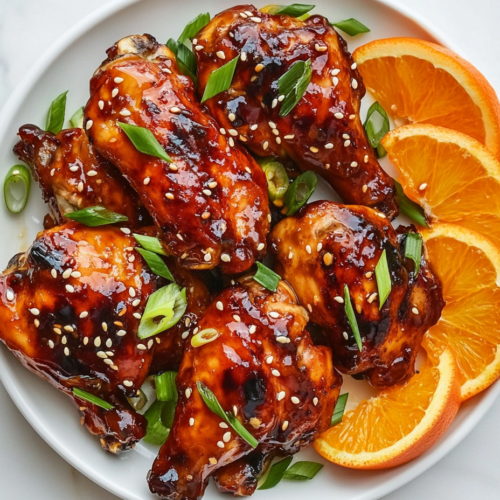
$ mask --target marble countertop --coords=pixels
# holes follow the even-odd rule
[[[116,497],[103,490],[75,470],[55,453],[33,430],[16,408],[0,382],[0,499],[5,500],[31,499],[44,500],[116,500]],[[386,496],[383,500],[419,500],[424,497],[428,500],[437,500],[442,498],[496,500],[500,497],[500,424],[500,399],[473,432],[446,457],[431,469],[393,494]],[[80,2],[61,0],[0,0],[0,107],[4,104],[11,92],[43,51],[54,41],[83,17],[102,5],[107,0],[87,0]],[[500,16],[500,1],[493,0],[399,0],[404,4],[425,16],[460,46],[467,57],[485,75],[500,95],[500,31],[497,26]]]

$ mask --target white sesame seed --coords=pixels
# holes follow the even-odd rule
[[[294,139],[294,134],[290,134],[285,136],[284,137],[285,140],[290,140]]]
[[[199,51],[203,49],[205,47],[201,45],[196,45],[195,48],[196,51]]]
[[[245,19],[248,17],[246,14],[242,13],[240,13],[240,16]]]
[[[128,262],[131,263],[133,263],[135,261],[135,257],[136,256],[132,255],[128,258]]]
[[[35,319],[34,322],[35,327],[38,328],[40,324],[40,321],[37,319]]]
[[[123,233],[128,235],[129,233],[130,235],[131,231],[129,228],[120,228],[120,229]]]
[[[419,310],[415,307],[414,308],[413,306],[412,311],[415,315],[418,315],[419,314]]]
[[[281,391],[277,393],[277,400],[280,401],[284,399],[286,395],[285,391]]]
[[[72,270],[73,269],[69,268],[67,269],[63,272],[62,277],[65,279],[69,278],[71,276]]]
[[[73,286],[68,284],[66,285],[65,286],[66,291],[70,293],[74,293],[75,290]]]
[[[151,349],[153,347],[154,343],[154,339],[151,339],[149,340],[147,345],[148,349]]]
[[[147,350],[147,347],[143,344],[138,344],[137,347],[137,349],[142,350]]]
[[[344,303],[344,299],[340,296],[336,296],[335,298],[334,296],[334,300],[339,303],[342,304]]]
[[[174,195],[171,193],[167,193],[166,192],[165,197],[168,199],[172,200],[174,199]]]
[[[88,130],[92,127],[93,123],[93,120],[88,120],[86,124],[86,130]]]
[[[133,382],[129,380],[124,380],[123,383],[126,387],[131,387],[133,386]]]
[[[226,135],[226,131],[223,127],[222,129],[221,127],[220,132],[222,135]]]
[[[220,428],[227,429],[229,428],[228,424],[224,422],[220,422],[219,425]]]
[[[210,464],[214,465],[217,464],[217,459],[214,457],[210,457],[209,460]],[[241,16],[244,16],[242,15],[244,14],[240,13]]]
[[[169,111],[174,114],[178,114],[181,113],[181,109],[179,107],[175,106],[174,106],[172,107],[171,107]]]
[[[65,336],[63,336],[61,340],[61,343],[64,345],[68,344],[67,343],[67,337]]]
[[[262,21],[262,19],[258,17],[253,17],[255,16],[249,18],[256,23],[261,23]]]
[[[104,359],[106,359],[108,357],[106,353],[102,351],[98,351],[96,354],[99,358]]]
[[[112,351],[106,351],[106,355],[112,357],[114,356],[114,352]]]
[[[100,109],[102,110],[104,107],[104,102],[105,101],[101,100],[98,103],[99,110]]]
[[[69,348],[67,347],[65,347],[64,350],[64,354],[67,356],[71,355],[70,354]]]
[[[341,70],[337,68],[338,69],[333,69],[331,72],[332,76],[337,76],[341,71]]]
[[[133,307],[137,307],[140,303],[140,299],[135,299],[132,303],[132,305]]]
[[[204,261],[207,262],[211,261],[212,257],[210,253],[206,253],[204,256]]]
[[[352,87],[353,89],[357,89],[358,87],[358,83],[356,79],[352,79]]]
[[[290,259],[292,259],[294,254],[292,253],[294,252],[289,252],[288,257]]]
[[[242,53],[241,51],[240,58],[244,63],[247,59],[247,55],[246,52],[243,51]]]
[[[127,109],[123,109],[118,113],[122,116],[130,116],[131,114],[131,112]]]
[[[108,365],[114,365],[114,361],[108,358],[105,358],[104,360],[103,358],[103,362]]]
[[[222,441],[218,441],[217,444],[218,447],[220,448],[224,448],[225,445],[224,444]]]
[[[89,341],[89,338],[88,337],[84,337],[83,342],[84,345],[87,345]]]
[[[362,186],[362,192],[365,193],[367,192],[368,188],[368,187],[366,184]]]
[[[320,52],[324,52],[327,51],[328,47],[324,45],[320,45],[316,43],[315,46],[316,51]]]
[[[334,146],[333,143],[329,143],[325,144],[325,149],[333,149]]]
[[[61,329],[57,328],[58,327],[54,327],[53,330],[56,334],[61,335],[62,333]]]
[[[420,185],[419,190],[423,191],[424,190],[427,188],[427,183],[424,183]]]
[[[224,433],[223,437],[223,441],[227,443],[228,442],[231,440],[231,432],[229,431],[225,433]]]
[[[273,99],[271,107],[274,109],[277,105],[278,103],[278,99],[276,98],[274,99]]]
[[[347,340],[348,340],[349,336],[348,338],[348,333],[344,331],[343,334],[344,339]]]
[[[369,157],[370,156],[366,155],[364,157],[364,163],[368,163],[369,159]]]
[[[320,150],[316,147],[311,147],[309,148],[311,152],[316,153],[320,152],[318,151]]]
[[[310,245],[306,245],[306,247],[305,248],[307,253],[310,254],[312,253],[312,250]]]
[[[231,136],[228,141],[229,145],[232,147],[236,146],[235,145],[234,139]]]
[[[219,300],[216,304],[216,308],[221,311],[223,311],[224,307],[222,302],[220,301]]]
[[[106,343],[106,347],[111,348],[112,346],[112,341],[111,339],[107,339]]]
[[[150,182],[150,177],[146,177],[145,179],[144,177],[143,183],[144,185],[148,185]]]
[[[142,317],[140,313],[135,312],[134,314],[133,312],[133,317],[135,317],[137,319],[141,319],[141,317]]]
[[[236,120],[236,115],[233,113],[229,113],[228,115],[228,119],[232,122]]]
[[[256,332],[257,328],[255,325],[250,325],[249,328],[249,333],[252,334]]]
[[[291,399],[292,403],[297,404],[301,403],[300,402],[299,398],[295,397],[297,396],[292,396]]]
[[[195,421],[195,420],[192,416],[189,420],[189,425],[192,426],[194,425]]]
[[[322,244],[321,242],[317,244],[316,251],[319,252],[320,252],[322,248]]]
[[[343,119],[344,117],[343,113],[338,112],[337,111],[334,115],[335,118],[339,119]]]
[[[54,343],[51,339],[50,341],[49,339],[48,344],[51,349],[53,349],[55,344]]]
[[[358,163],[355,161],[354,161],[351,163],[351,167],[355,168],[358,167]]]
[[[238,136],[239,134],[237,130],[233,129],[228,129],[229,134],[234,137]]]
[[[34,315],[36,316],[40,314],[40,313],[39,309],[35,308],[31,308],[33,309],[30,309],[30,312]]]
[[[265,245],[264,243],[260,243],[257,247],[257,250],[260,251],[264,249]]]
[[[57,276],[57,271],[54,269],[51,270],[51,275],[53,278],[57,278],[58,274]]]
[[[288,428],[289,424],[289,422],[285,420],[282,424],[282,430],[284,431]]]
[[[269,311],[269,316],[272,318],[276,319],[280,317],[280,314],[279,313],[275,311],[271,311],[270,313]]]
[[[351,142],[348,138],[344,143],[345,148],[346,147],[350,146]]]
[[[116,371],[118,371],[119,367],[118,369],[118,366],[117,366],[113,364],[114,365],[109,366],[112,367],[110,368]]]
[[[102,325],[101,325],[103,330],[106,332],[107,332],[108,328],[107,323],[103,322],[102,321]]]
[[[114,88],[112,91],[111,96],[112,98],[117,97],[115,96],[119,93],[119,89],[118,88]]]
[[[280,343],[284,344],[286,343],[290,343],[290,338],[283,336],[279,336],[275,339]]]
[[[367,302],[371,304],[377,297],[378,295],[378,293],[373,293],[368,297]]]
[[[238,410],[238,409],[234,404],[233,408],[233,412],[235,416],[237,416]]]
[[[136,292],[134,288],[132,287],[129,288],[129,293],[130,297],[134,298],[136,296]]]
[[[267,150],[267,149],[269,145],[268,141],[265,141],[263,144],[263,150]]]
[[[266,363],[269,364],[271,364],[272,363],[274,358],[272,357],[274,356],[268,356],[266,359]]]
[[[50,175],[53,176],[54,176],[55,170],[55,168],[52,168],[50,172]]]
[[[338,85],[339,81],[338,77],[334,76],[332,80],[332,82],[335,88]]]
[[[217,57],[218,57],[223,60],[225,59],[225,53],[223,51],[219,51],[216,53]]]
[[[72,332],[74,332],[74,328],[70,325],[66,325],[63,327],[65,331]]]
[[[272,375],[278,377],[280,376],[280,372],[276,369],[272,369],[274,370],[271,370]]]
[[[100,347],[101,345],[101,341],[100,336],[97,336],[94,340],[94,344],[96,347]]]
[[[188,400],[189,399],[192,393],[192,390],[189,386],[185,391],[185,396]]]
[[[82,181],[81,180],[77,186],[78,191],[81,192],[83,191],[84,185]]]
[[[123,82],[125,80],[121,77],[115,77],[114,80],[115,83],[119,84]]]

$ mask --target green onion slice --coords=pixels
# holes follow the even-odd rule
[[[391,291],[392,285],[387,261],[387,257],[386,250],[384,249],[378,262],[375,269],[375,272],[378,290],[379,300],[379,308],[380,310],[387,299]]]
[[[133,235],[136,240],[144,249],[154,253],[166,256],[168,255],[161,244],[159,238],[142,235],[134,233]]]
[[[273,5],[266,9],[268,14],[281,15],[286,15],[297,18],[302,16],[310,11],[315,8],[315,5],[299,4],[294,4],[290,5]]]
[[[176,385],[175,380],[176,380],[177,372],[172,371],[168,371],[156,376],[155,377],[155,383],[157,398],[160,401],[172,401],[176,402],[178,398],[178,394]]]
[[[194,38],[196,34],[210,22],[210,15],[208,12],[200,14],[188,23],[179,37],[178,40],[179,43],[184,43],[188,40]]]
[[[164,331],[170,328],[178,322],[184,313],[187,307],[186,289],[179,287],[176,283],[172,283],[159,289],[150,296],[140,322],[138,330],[138,338],[143,339],[148,338]]]
[[[88,392],[82,390],[78,388],[73,388],[73,394],[80,399],[87,401],[93,404],[106,410],[110,410],[114,408],[114,406]]]
[[[135,248],[142,256],[146,262],[153,273],[175,283],[175,279],[171,273],[167,266],[161,257],[155,253],[145,249],[141,248]]]
[[[358,346],[359,351],[361,352],[363,348],[359,329],[354,311],[351,300],[349,289],[347,283],[344,286],[344,299],[345,311],[355,339]]]
[[[162,401],[156,400],[145,413],[144,415],[147,421],[147,430],[143,440],[151,444],[158,445],[163,445],[168,437],[173,423],[175,412],[176,403],[173,401]]]
[[[289,69],[289,70],[278,79],[278,91],[280,95],[286,96],[282,102],[279,114],[282,117],[287,116],[297,104],[300,100],[305,92],[310,82],[312,74],[311,63],[310,59],[306,61],[296,61]]]
[[[139,389],[138,394],[137,396],[128,398],[127,399],[129,403],[135,411],[139,411],[143,409],[148,402],[148,399],[146,393],[141,389]]]
[[[278,462],[273,464],[270,469],[268,474],[264,482],[258,489],[261,490],[269,489],[274,487],[280,482],[283,477],[293,458],[294,457],[288,457]]]
[[[128,221],[128,217],[108,210],[106,208],[99,206],[95,206],[93,207],[88,207],[84,209],[65,214],[65,217],[69,219],[83,224],[89,227],[94,227],[111,224],[119,222],[124,222]]]
[[[289,187],[284,198],[285,212],[288,217],[296,213],[309,199],[315,190],[317,183],[317,176],[311,171],[307,171],[298,176],[297,178]]]
[[[70,123],[73,128],[83,128],[84,110],[83,106],[77,109],[77,110],[72,116],[70,119]]]
[[[338,397],[333,414],[331,420],[331,426],[339,424],[342,420],[349,394],[350,393],[344,393]]]
[[[334,26],[338,28],[346,33],[351,36],[355,36],[359,34],[370,32],[370,29],[354,18],[349,19],[345,20],[334,23],[330,23]]]
[[[281,207],[284,203],[284,197],[289,185],[289,178],[283,165],[271,157],[268,157],[257,160],[259,164],[265,173],[268,185],[268,195],[270,200],[277,206]]]
[[[21,212],[26,206],[29,195],[31,183],[31,177],[29,169],[23,165],[14,165],[8,172],[5,178],[4,185],[4,198],[6,206],[10,212],[16,214]]]
[[[197,86],[198,81],[197,76],[197,64],[196,59],[194,55],[190,49],[185,45],[171,38],[167,43],[167,47],[174,53],[176,57],[179,70],[182,74],[188,76],[192,80],[194,85]]]
[[[413,260],[415,264],[415,269],[414,273],[416,277],[419,272],[421,260],[422,250],[422,238],[420,234],[416,233],[408,233],[406,238],[405,247],[405,257]]]
[[[279,283],[281,279],[279,275],[261,263],[257,261],[257,271],[253,278],[257,282],[267,289],[273,292],[276,292]]]
[[[169,163],[173,161],[168,155],[150,130],[146,128],[120,122],[117,122],[122,129],[131,141],[136,149],[140,152],[146,154],[159,158]]]
[[[283,479],[289,480],[300,481],[304,481],[313,479],[317,474],[324,466],[320,463],[309,461],[299,461],[294,463],[291,467],[284,472]]]
[[[406,196],[400,183],[395,180],[394,181],[396,193],[396,199],[399,206],[400,212],[405,215],[415,223],[419,225],[424,227],[428,227],[423,208],[419,205],[410,199]]]
[[[210,74],[203,96],[201,101],[202,103],[224,91],[230,88],[233,78],[237,63],[239,59],[239,55]]]
[[[219,402],[215,395],[206,385],[199,381],[196,382],[197,389],[202,398],[207,406],[213,413],[217,415],[233,428],[234,431],[245,441],[254,448],[258,447],[258,442],[236,417],[233,413],[225,412]]]
[[[221,335],[216,329],[212,328],[208,328],[201,331],[191,337],[191,345],[195,348],[200,347],[213,341],[217,339]]]
[[[364,126],[368,139],[372,147],[374,148],[378,158],[382,158],[386,156],[387,153],[380,143],[382,139],[390,130],[390,122],[387,114],[381,105],[377,102],[375,102],[369,108]]]
[[[61,131],[64,125],[66,105],[66,98],[68,91],[66,91],[58,96],[51,104],[47,116],[45,130],[57,134]]]

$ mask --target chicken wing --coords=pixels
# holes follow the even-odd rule
[[[108,58],[97,71],[91,81],[91,97],[85,109],[85,126],[91,140],[100,153],[117,166],[138,193],[161,231],[168,253],[180,259],[183,266],[196,269],[209,269],[219,265],[225,273],[236,273],[248,270],[255,260],[264,256],[270,219],[265,175],[255,161],[232,140],[220,134],[216,122],[196,100],[192,83],[188,78],[179,74],[174,54],[165,46],[159,44],[149,35],[125,37],[108,50]],[[149,129],[174,162],[170,163],[138,151],[117,123],[124,122]]]
[[[346,202],[378,208],[391,218],[398,214],[393,181],[380,166],[368,141],[359,115],[360,101],[366,92],[362,80],[346,44],[326,18],[315,14],[303,21],[289,16],[265,14],[249,4],[225,10],[213,18],[211,22],[197,34],[194,41],[201,96],[212,72],[237,56],[239,60],[230,88],[207,101],[208,107],[221,126],[260,156],[290,157],[304,170],[312,170],[322,175]],[[286,73],[295,62],[311,60],[312,78],[302,98],[287,116],[280,115],[285,96],[279,94],[278,79]]]
[[[293,291],[282,281],[274,294],[261,287],[250,277],[226,289],[214,299],[199,322],[199,330],[214,329],[217,333],[211,342],[197,347],[188,342],[177,378],[179,399],[171,432],[154,463],[148,479],[151,491],[169,499],[197,499],[204,493],[209,477],[225,466],[247,457],[230,470],[219,480],[226,490],[237,491],[240,483],[248,482],[247,492],[255,490],[257,469],[250,467],[256,452],[266,456],[274,454],[291,455],[312,441],[315,435],[328,427],[340,387],[341,379],[332,369],[330,349],[323,347],[314,347],[304,328],[308,320],[307,312],[295,302]],[[210,411],[197,389],[197,381],[205,384],[215,395],[225,411],[231,411],[259,443],[256,451],[218,416]]]
[[[65,214],[88,207],[99,205],[128,217],[130,226],[139,227],[152,223],[150,217],[137,195],[117,169],[103,158],[90,143],[84,131],[78,128],[65,130],[56,135],[42,130],[34,125],[24,125],[18,130],[21,141],[16,144],[14,151],[19,158],[30,166],[34,177],[40,184],[44,200],[49,204],[51,214],[57,224],[61,223]]]
[[[136,335],[140,319],[148,298],[157,288],[157,279],[144,264],[140,256],[134,249],[135,244],[132,237],[113,227],[88,228],[72,222],[40,233],[29,251],[13,258],[8,268],[0,277],[0,338],[21,362],[26,367],[72,397],[83,414],[83,422],[93,434],[98,435],[104,448],[115,453],[133,446],[146,432],[145,418],[133,412],[126,397],[134,397],[148,373],[153,353],[153,339],[142,341]],[[113,410],[105,410],[74,395],[73,388],[79,388],[100,398],[114,406]]]
[[[373,386],[382,388],[404,381],[413,375],[415,359],[425,332],[438,321],[444,304],[440,284],[428,266],[423,252],[418,276],[415,276],[413,261],[404,257],[407,233],[403,232],[398,236],[385,215],[366,207],[346,206],[326,201],[306,205],[296,216],[286,218],[275,227],[271,235],[270,244],[278,259],[277,271],[295,289],[300,301],[311,312],[311,321],[324,328],[331,343],[334,366],[344,373],[351,374],[364,373]],[[380,310],[375,268],[385,249],[392,286],[389,296]],[[344,285],[348,286],[362,340],[363,350],[359,352],[345,309],[344,298]]]

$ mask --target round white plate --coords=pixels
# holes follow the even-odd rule
[[[63,91],[68,90],[67,117],[87,101],[89,78],[105,56],[105,50],[121,37],[135,33],[151,33],[161,42],[179,35],[186,23],[202,11],[209,11],[212,15],[235,4],[235,0],[176,1],[172,0],[118,0],[107,5],[75,26],[46,53],[12,95],[0,116],[0,152],[1,178],[16,160],[12,152],[18,128],[25,123],[44,125],[46,113],[51,101]],[[13,400],[29,422],[48,444],[77,469],[103,487],[126,500],[152,500],[146,481],[146,475],[156,454],[157,449],[139,444],[136,449],[118,458],[102,452],[98,441],[80,426],[77,412],[69,399],[28,371],[2,346],[0,350],[0,377]],[[301,500],[313,491],[316,499],[339,498],[346,500],[374,500],[405,484],[434,464],[462,440],[479,421],[493,403],[500,391],[500,385],[496,384],[487,391],[463,405],[456,419],[446,434],[433,449],[407,465],[381,472],[366,472],[344,469],[325,462],[311,448],[300,453],[300,458],[324,462],[326,466],[312,483],[283,482],[275,489],[255,493],[256,499],[269,500],[278,495],[289,500]],[[352,39],[347,37],[351,50],[371,40],[396,36],[411,36],[439,42],[459,52],[456,47],[423,19],[391,0],[317,0],[315,12],[325,15],[332,21],[355,17],[371,28],[370,33]],[[13,217],[0,202],[0,226],[2,230],[2,243],[0,247],[0,264],[3,268],[14,254],[27,249],[42,226],[46,208],[41,200],[40,190],[34,185],[26,211]],[[315,194],[316,199],[332,198],[332,192],[322,183]],[[225,498],[211,484],[206,493],[205,499]],[[350,393],[359,399],[361,383],[348,383]],[[265,2],[256,2],[257,6],[265,6]]]

